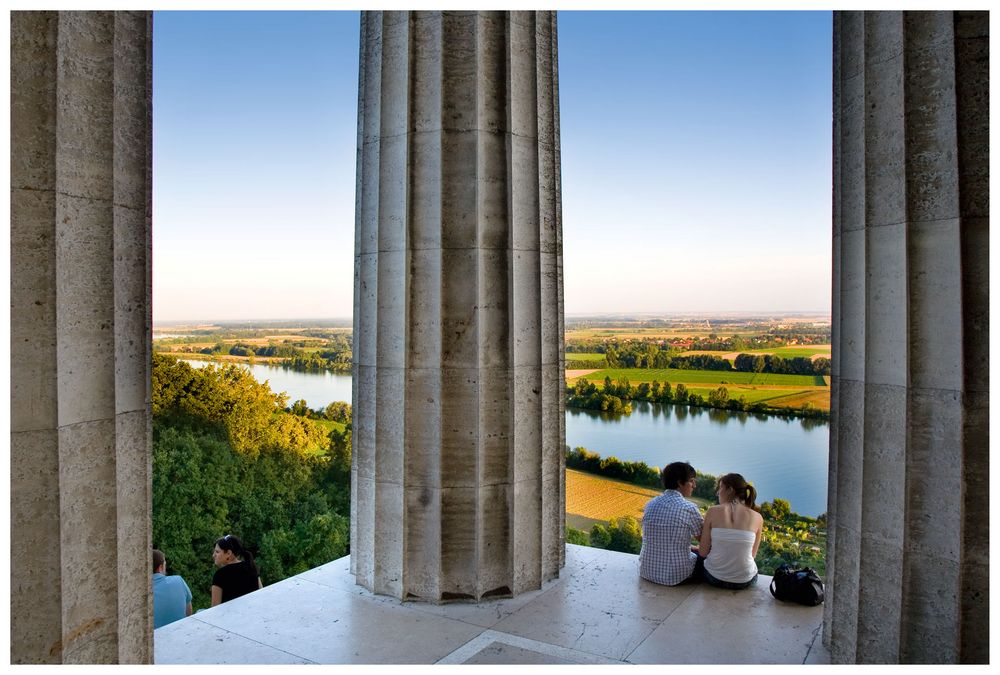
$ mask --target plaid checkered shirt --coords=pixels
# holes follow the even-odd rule
[[[640,574],[642,578],[664,585],[676,585],[687,579],[694,572],[697,556],[690,550],[693,538],[701,535],[703,519],[695,504],[687,500],[677,490],[667,489],[662,495],[651,500],[646,504],[642,521],[643,539],[640,555]]]

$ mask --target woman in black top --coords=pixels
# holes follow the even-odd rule
[[[216,541],[213,553],[213,561],[219,569],[214,573],[211,590],[212,602],[213,607],[227,601],[244,595],[263,587],[250,551],[245,550],[240,540],[235,535],[226,535]]]

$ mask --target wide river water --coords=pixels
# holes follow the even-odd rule
[[[758,503],[780,497],[789,500],[794,511],[804,515],[816,516],[826,511],[829,427],[826,421],[730,413],[716,410],[634,402],[631,416],[616,416],[568,408],[566,415],[566,443],[571,447],[582,446],[605,457],[613,455],[624,461],[642,461],[657,468],[676,460],[688,461],[701,472],[718,475],[729,472],[742,473],[758,489]],[[304,398],[312,409],[321,408],[334,401],[351,402],[352,383],[350,374],[322,372],[299,372],[277,366],[239,364],[249,370],[258,381],[268,381],[273,391],[288,393],[289,402]],[[208,362],[190,360],[190,364],[199,368]]]

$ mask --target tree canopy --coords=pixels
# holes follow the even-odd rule
[[[350,428],[329,432],[314,420],[285,412],[286,397],[275,393],[238,366],[196,368],[154,353],[153,362],[153,545],[165,552],[170,572],[183,575],[193,593],[195,607],[207,606],[213,570],[211,555],[215,540],[228,533],[238,535],[254,555],[265,585],[346,555],[349,543]]]

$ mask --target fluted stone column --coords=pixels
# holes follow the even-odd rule
[[[150,523],[150,251],[151,13],[147,12],[11,12],[11,660],[16,663],[61,663],[151,662],[152,655]]]
[[[989,153],[988,92],[988,13],[987,12],[834,12],[834,189],[833,360],[828,562],[831,594],[825,609],[825,637],[836,663],[987,662],[989,641],[988,582],[989,473],[988,444],[988,171]]]
[[[350,564],[358,583],[375,592],[410,600],[441,601],[515,595],[556,576],[564,562],[564,422],[560,172],[555,12],[429,12],[363,12],[361,29],[354,321],[354,411]]]

